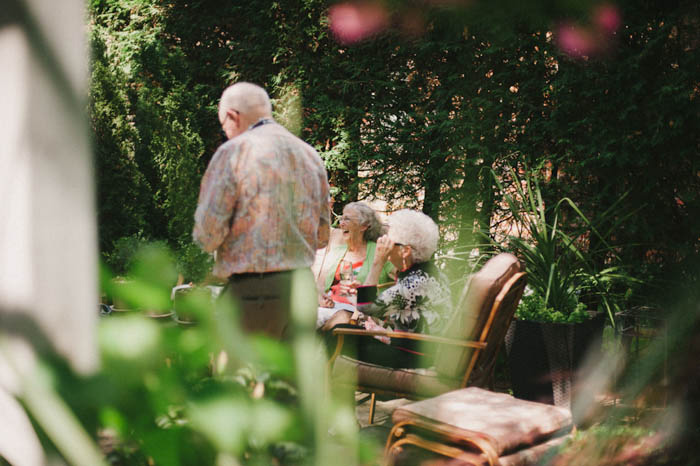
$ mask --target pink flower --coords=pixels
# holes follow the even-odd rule
[[[577,57],[588,56],[595,50],[596,46],[595,40],[588,29],[578,26],[566,24],[559,28],[557,36],[557,42],[562,51],[571,56]]]
[[[358,42],[374,35],[386,28],[388,23],[388,12],[380,5],[372,3],[341,3],[331,7],[329,11],[330,27],[333,33],[341,43],[348,44]]]
[[[610,4],[602,4],[595,9],[593,15],[593,21],[599,29],[609,34],[615,33],[621,25],[621,16],[617,7]]]

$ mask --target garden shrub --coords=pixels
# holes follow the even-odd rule
[[[213,265],[213,260],[211,255],[203,251],[197,244],[191,242],[180,246],[176,253],[177,268],[179,273],[183,276],[185,283],[190,282],[197,283],[202,281],[212,269]]]

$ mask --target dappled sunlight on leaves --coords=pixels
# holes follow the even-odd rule
[[[301,89],[297,86],[289,84],[281,87],[278,98],[274,100],[273,110],[273,118],[296,136],[300,136],[303,125],[303,112],[302,105],[303,97]]]

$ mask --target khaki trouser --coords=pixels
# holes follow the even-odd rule
[[[305,291],[312,298],[316,297],[312,272],[308,268],[279,272],[235,274],[230,276],[225,291],[239,305],[241,328],[248,333],[262,333],[274,338],[285,339],[290,338],[292,286],[305,286],[310,285],[310,289]],[[315,319],[315,315],[311,315],[310,319]],[[314,301],[313,309],[316,309]]]

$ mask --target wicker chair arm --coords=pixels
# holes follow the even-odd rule
[[[488,343],[482,342],[478,342],[467,340],[462,340],[409,332],[400,332],[376,330],[353,329],[349,328],[337,328],[333,330],[333,335],[341,335],[372,336],[384,336],[392,338],[406,339],[422,341],[459,346],[482,349],[486,347]]]

